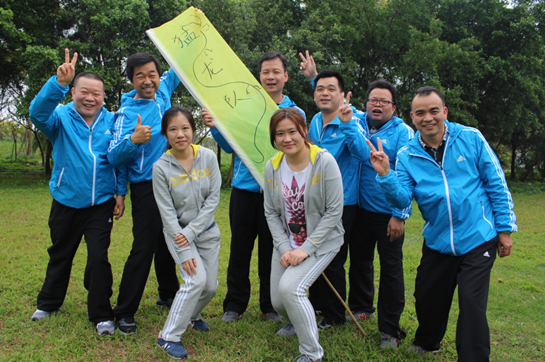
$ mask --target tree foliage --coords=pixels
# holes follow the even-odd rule
[[[158,26],[176,16],[191,5],[202,9],[227,42],[254,74],[258,76],[257,61],[264,51],[282,51],[289,60],[289,79],[285,91],[309,116],[318,111],[314,103],[310,83],[299,70],[299,52],[310,51],[320,69],[332,68],[344,75],[347,91],[353,91],[352,103],[360,109],[364,109],[367,84],[379,77],[395,83],[399,92],[398,114],[410,124],[410,100],[415,90],[424,85],[432,85],[443,91],[446,97],[450,120],[479,128],[502,157],[502,162],[510,165],[512,178],[520,169],[522,178],[529,179],[539,174],[545,175],[545,113],[542,108],[545,103],[545,3],[537,0],[506,1],[502,0],[228,0],[30,0],[25,2],[0,0],[0,96],[3,117],[7,106],[14,106],[22,120],[28,115],[28,104],[62,60],[64,46],[80,53],[76,70],[97,72],[106,78],[107,108],[113,111],[118,108],[121,95],[132,88],[124,76],[125,59],[132,53],[146,51],[160,55],[144,33],[146,29]],[[199,106],[184,87],[179,87],[172,101],[198,111]]]

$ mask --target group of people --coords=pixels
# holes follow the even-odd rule
[[[491,352],[486,312],[490,273],[497,251],[500,257],[511,254],[511,233],[517,231],[512,198],[497,157],[478,130],[447,121],[448,110],[441,92],[431,87],[420,88],[412,98],[411,115],[417,134],[401,119],[394,115],[397,105],[397,87],[382,78],[368,85],[365,113],[352,106],[341,75],[333,70],[318,71],[310,53],[300,54],[302,72],[311,79],[318,112],[307,127],[305,113],[282,92],[288,79],[287,59],[279,52],[266,52],[259,61],[261,86],[279,107],[270,120],[270,144],[280,152],[267,162],[263,190],[239,157],[235,155],[230,208],[231,243],[222,321],[229,323],[239,320],[247,309],[251,291],[249,275],[251,258],[256,238],[258,242],[259,303],[264,319],[284,324],[276,334],[299,338],[300,362],[322,360],[324,352],[319,343],[318,330],[347,322],[343,305],[324,280],[326,276],[344,301],[347,296],[345,264],[350,254],[348,306],[359,320],[375,317],[373,256],[376,246],[381,263],[377,310],[381,349],[398,347],[406,334],[399,321],[405,305],[403,267],[404,222],[410,215],[414,197],[426,222],[421,263],[417,271],[415,295],[419,327],[409,349],[419,354],[437,352],[445,332],[454,291],[458,287],[460,314],[458,320],[456,344],[460,361],[487,361]],[[138,331],[135,318],[154,257],[159,289],[158,305],[171,309],[156,342],[173,358],[184,358],[188,354],[180,339],[188,326],[202,333],[211,330],[200,314],[217,292],[220,231],[213,217],[220,200],[221,175],[214,152],[192,143],[197,128],[192,113],[181,107],[171,107],[170,98],[180,81],[172,69],[162,75],[160,61],[146,52],[129,56],[125,74],[135,90],[123,95],[117,114],[104,110],[104,79],[93,72],[75,75],[76,53],[71,60],[65,49],[65,61],[32,102],[30,109],[31,121],[52,140],[54,165],[50,186],[53,202],[49,222],[52,244],[48,250],[50,258],[33,320],[45,319],[62,306],[66,293],[73,259],[83,235],[89,253],[83,282],[88,292],[88,315],[100,334],[130,334]],[[113,278],[107,255],[113,221],[124,215],[127,181],[130,185],[134,241],[123,271],[116,307],[110,308]],[[211,113],[203,108],[202,117],[219,146],[230,154],[234,150],[215,126]],[[73,79],[71,104],[60,105]],[[184,282],[181,286],[176,275],[176,264]]]

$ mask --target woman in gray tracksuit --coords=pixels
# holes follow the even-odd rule
[[[288,322],[277,334],[282,335],[298,335],[301,355],[296,361],[321,361],[324,351],[318,342],[318,333],[314,310],[307,296],[307,290],[320,275],[337,253],[343,243],[344,230],[341,219],[343,208],[343,190],[341,174],[334,158],[328,151],[307,143],[308,130],[304,119],[297,110],[289,108],[277,110],[271,119],[270,130],[271,144],[280,151],[266,164],[264,197],[265,213],[274,241],[271,276],[271,294],[273,306]]]
[[[158,345],[165,349],[170,356],[182,359],[188,354],[179,340],[190,322],[197,331],[209,331],[209,325],[200,318],[200,313],[216,294],[220,244],[220,231],[214,220],[214,213],[220,201],[221,176],[215,154],[210,150],[191,143],[195,130],[195,122],[190,112],[180,107],[173,107],[164,114],[161,133],[168,139],[170,149],[160,157],[153,167],[153,185],[154,195],[161,215],[166,242],[184,282],[177,293],[164,326],[158,337]]]

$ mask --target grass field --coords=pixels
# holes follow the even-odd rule
[[[170,358],[155,344],[157,334],[166,319],[167,311],[155,308],[158,287],[152,270],[137,316],[138,332],[133,335],[98,336],[94,327],[87,319],[86,292],[83,286],[83,274],[86,258],[86,248],[83,242],[75,258],[67,297],[61,310],[48,320],[32,322],[30,317],[36,306],[36,296],[42,284],[48,259],[47,248],[50,244],[47,222],[51,203],[47,178],[40,174],[0,173],[0,361],[166,361]],[[514,247],[512,256],[497,261],[492,272],[488,314],[491,333],[492,361],[545,361],[545,278],[544,243],[545,195],[539,188],[518,186],[517,190],[534,190],[529,193],[515,193],[514,197],[520,232],[514,235]],[[259,311],[256,263],[252,264],[252,297],[248,310],[239,322],[227,325],[221,321],[223,297],[226,293],[226,272],[229,254],[230,233],[228,219],[229,190],[222,190],[221,203],[216,215],[223,236],[220,260],[219,285],[217,295],[202,314],[213,329],[210,333],[199,333],[189,329],[182,339],[190,354],[190,361],[291,361],[298,353],[297,338],[281,338],[275,334],[280,325],[264,321]],[[413,296],[415,275],[420,256],[422,219],[417,210],[408,222],[404,254],[406,286],[406,307],[400,324],[408,331],[408,337],[397,351],[380,351],[378,347],[380,336],[375,318],[361,323],[368,336],[361,336],[353,324],[328,329],[320,334],[320,342],[325,349],[325,361],[454,361],[457,357],[455,349],[455,323],[458,312],[455,302],[451,311],[450,321],[440,354],[417,357],[406,351],[417,327]],[[123,267],[132,243],[130,202],[128,198],[127,212],[114,226],[110,256],[114,278],[114,289],[111,301],[114,305]]]

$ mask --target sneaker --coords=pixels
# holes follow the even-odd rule
[[[51,312],[46,311],[38,309],[33,313],[32,317],[32,321],[37,321],[46,318],[50,318],[51,316]]]
[[[332,324],[327,323],[327,322],[324,317],[321,321],[317,323],[317,326],[320,331],[323,330],[327,329],[332,327]]]
[[[117,321],[117,325],[120,333],[124,335],[134,334],[137,330],[136,321],[135,323],[134,317],[125,317]]]
[[[115,326],[113,321],[105,321],[97,323],[96,328],[98,332],[99,335],[113,335],[115,331]]]
[[[210,329],[210,325],[201,319],[199,319],[197,320],[191,321],[192,326],[196,331],[203,332],[208,332]]]
[[[297,334],[295,329],[292,323],[291,322],[287,322],[280,330],[278,330],[276,334],[280,336],[290,336],[288,337],[294,336]]]
[[[323,315],[322,311],[320,310],[315,310],[315,313],[316,317],[322,317]]]
[[[238,321],[241,317],[243,315],[236,313],[238,312],[230,311],[226,311],[222,317],[222,319],[223,321],[228,323]]]
[[[409,347],[408,346],[408,351],[414,352],[418,354],[419,355],[423,355],[429,353],[437,353],[441,351],[440,349],[436,350],[426,350],[420,346],[413,344]]]
[[[352,312],[357,321],[366,320],[374,317],[374,313],[370,313],[362,311],[358,311],[356,312]],[[352,319],[350,315],[347,315],[346,318],[347,321],[352,321]]]
[[[321,359],[312,359],[309,355],[303,354],[298,356],[297,356],[295,361],[298,362],[318,362],[323,360]]]
[[[381,335],[380,349],[383,350],[387,348],[397,348],[399,345],[400,340],[386,333],[382,332]]]
[[[160,337],[158,337],[157,341],[157,345],[167,352],[169,356],[170,356],[176,359],[181,359],[185,358],[188,354],[187,350],[184,348],[181,342],[176,342],[166,341]]]
[[[264,317],[266,321],[272,321],[276,323],[281,323],[283,320],[281,316],[276,312],[271,312],[269,313],[264,313],[263,316]]]
[[[169,298],[165,300],[164,300],[160,297],[159,296],[156,303],[156,307],[160,308],[164,308],[168,310],[170,310],[171,307],[174,300],[173,298]]]

